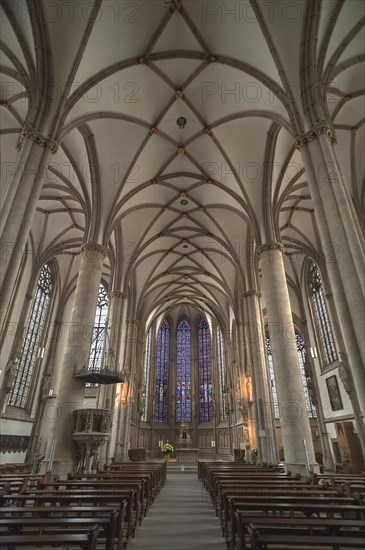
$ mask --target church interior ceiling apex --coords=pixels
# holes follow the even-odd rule
[[[300,147],[324,131],[338,146],[336,150],[357,215],[365,210],[364,157],[364,63],[363,42],[364,3],[358,0],[336,1],[225,1],[162,0],[100,1],[2,0],[1,5],[1,126],[2,178],[5,194],[12,176],[18,153],[28,141],[36,141],[51,152],[29,239],[41,258],[59,257],[61,279],[69,277],[70,258],[79,255],[82,243],[95,242],[107,249],[102,276],[111,286],[127,293],[133,285],[134,312],[146,320],[163,315],[175,307],[199,310],[228,324],[239,293],[252,288],[254,248],[266,242],[281,242],[285,246],[287,278],[295,280],[293,262],[303,254],[314,257],[320,249],[312,199]],[[325,254],[333,255],[335,243],[322,243]],[[76,263],[71,276],[77,277]]]

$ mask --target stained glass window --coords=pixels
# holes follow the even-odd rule
[[[325,363],[329,364],[333,362],[337,359],[337,355],[334,338],[329,318],[325,299],[323,291],[321,277],[318,269],[316,265],[312,264],[310,271],[310,281],[312,297],[312,301],[314,309],[315,318],[319,334],[319,337],[324,356]]]
[[[144,376],[145,398],[145,406],[142,418],[142,421],[147,421],[148,404],[149,390],[149,378],[150,374],[151,356],[151,347],[152,329],[151,327],[147,333],[145,348],[144,369]]]
[[[28,324],[13,386],[9,396],[8,405],[25,408],[32,378],[38,357],[40,357],[42,351],[41,346],[50,299],[52,291],[52,273],[49,265],[45,264],[41,270],[30,312]]]
[[[277,393],[275,377],[273,360],[271,343],[270,339],[267,334],[265,337],[266,348],[268,360],[270,381],[274,408],[274,414],[276,419],[280,419],[279,409],[279,405]]]
[[[309,417],[313,418],[317,417],[315,408],[308,390],[307,381],[305,370],[305,355],[306,355],[304,342],[301,336],[296,333],[296,338],[298,358],[301,372],[302,379],[304,390],[306,405]]]
[[[168,377],[169,355],[169,342],[170,330],[168,321],[165,318],[161,323],[158,333],[157,342],[156,373],[156,380],[155,415],[154,417],[156,422],[167,422],[168,418]]]
[[[191,422],[191,335],[190,324],[186,319],[182,319],[179,323],[177,329],[177,373],[176,396],[176,422]]]
[[[226,402],[225,394],[224,392],[226,375],[225,374],[224,348],[223,343],[223,336],[220,328],[217,326],[216,334],[217,340],[217,359],[218,365],[219,387],[220,409],[220,415],[221,421],[227,421]]]
[[[94,322],[88,365],[88,370],[98,371],[102,369],[103,353],[108,325],[108,305],[109,307],[108,292],[106,286],[102,283],[100,283],[95,317]],[[99,384],[91,383],[85,383],[86,387],[97,387]]]
[[[305,371],[305,348],[303,339],[296,332],[296,339],[298,359],[301,373],[308,416],[313,418],[316,417],[316,412],[309,393]],[[266,334],[265,340],[268,360],[271,385],[273,399],[275,419],[279,419],[279,404],[277,394],[272,353],[271,342],[269,336]]]
[[[199,390],[200,412],[200,422],[208,422],[212,421],[213,417],[212,388],[212,375],[211,352],[211,340],[209,327],[206,321],[202,318],[199,323],[198,332],[198,344],[199,366]]]

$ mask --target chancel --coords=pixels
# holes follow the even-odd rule
[[[262,494],[297,476],[298,487],[281,490],[290,508],[302,482],[324,486],[332,474],[346,490],[346,505],[353,506],[354,492],[364,495],[365,446],[364,153],[364,3],[359,0],[248,0],[243,2],[190,0],[80,0],[74,3],[44,0],[1,0],[0,131],[2,161],[1,244],[1,367],[0,376],[1,414],[0,456],[3,475],[28,475],[27,487],[67,480],[81,488],[95,475],[102,486],[99,505],[109,502],[113,475],[122,477],[127,523],[118,543],[124,545],[137,533],[133,546],[138,550],[139,524],[150,508],[171,498],[177,506],[201,505],[195,484],[204,483],[223,522],[216,530],[224,546],[240,536],[239,525],[223,514],[227,494],[238,518],[250,501],[250,484],[267,483]],[[145,477],[139,508],[129,517],[128,478]],[[253,545],[267,544],[264,526],[251,533],[243,526],[243,537]],[[13,483],[13,501],[0,496],[7,507],[25,502]],[[174,447],[165,464],[162,449],[168,441]],[[248,490],[245,503],[235,491],[240,483]],[[173,532],[159,547],[176,544]],[[96,484],[84,502],[96,501]],[[12,479],[5,478],[0,488],[5,494]],[[206,528],[206,548],[215,547]],[[185,511],[176,507],[176,525]],[[184,547],[199,550],[198,539]],[[58,540],[51,544],[68,547]]]

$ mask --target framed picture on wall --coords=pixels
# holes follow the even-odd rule
[[[338,384],[336,375],[333,375],[326,379],[327,388],[330,400],[332,410],[335,411],[343,409],[343,406],[341,397]]]

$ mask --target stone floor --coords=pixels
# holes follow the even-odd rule
[[[168,468],[167,478],[165,484],[153,505],[137,531],[135,538],[130,545],[131,550],[227,550],[221,531],[219,521],[212,506],[210,498],[197,477],[197,473],[183,472],[178,472]]]

